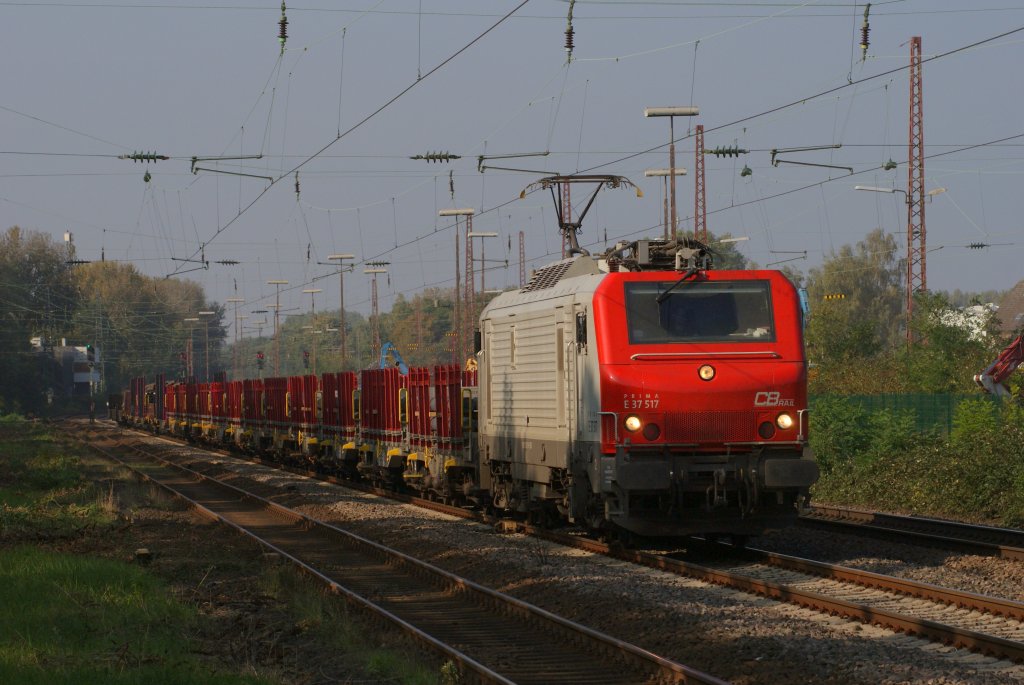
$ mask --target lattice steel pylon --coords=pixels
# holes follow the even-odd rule
[[[475,270],[473,250],[472,230],[472,215],[467,215],[466,220],[465,245],[465,294],[464,301],[465,305],[463,331],[461,339],[460,360],[465,360],[469,354],[469,349],[472,344],[476,317],[475,290]]]
[[[525,244],[525,237],[523,231],[519,231],[519,285],[520,289],[524,288],[526,284]],[[564,238],[563,240],[563,251],[564,249]]]
[[[567,183],[562,185],[562,198],[563,216],[567,221],[571,221],[572,214],[571,201],[571,185]],[[571,246],[569,236],[563,233],[562,240],[562,260],[568,256]]]
[[[372,327],[372,339],[371,346],[372,355],[371,359],[376,360],[379,356],[381,345],[379,322],[379,306],[377,282],[376,274],[372,279],[371,311]]]
[[[379,306],[377,279],[377,274],[387,273],[387,267],[390,262],[380,261],[371,261],[366,263],[366,267],[363,273],[372,275],[371,292],[371,347],[372,359],[375,363],[379,357],[381,348]]]
[[[926,271],[925,178],[922,81],[921,40],[920,36],[911,38],[909,80],[910,84],[909,115],[907,207],[907,261],[906,300],[907,340],[912,343],[913,337],[911,326],[915,293],[927,291]]]
[[[703,244],[707,244],[708,239],[707,235],[706,218],[705,187],[704,152],[704,126],[697,124],[695,132],[695,199],[694,222],[694,238]]]
[[[462,295],[460,288],[460,236],[457,219],[454,234],[455,264],[454,307],[452,325],[453,330],[449,332],[452,337],[452,364],[461,364],[462,317],[463,316]]]

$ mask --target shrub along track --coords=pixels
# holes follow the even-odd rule
[[[649,653],[627,643],[592,630],[348,532],[313,519],[130,445],[113,440],[109,450],[90,442],[96,449],[187,501],[200,512],[240,531],[289,560],[359,607],[397,625],[456,664],[473,681],[500,683],[619,683],[674,682],[720,684],[724,681]]]

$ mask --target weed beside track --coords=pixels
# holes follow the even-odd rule
[[[0,427],[0,603],[9,619],[0,622],[0,682],[50,683],[317,683],[340,682],[435,683],[441,675],[407,645],[349,615],[346,607],[230,530],[198,519],[173,501],[44,424],[4,421]]]

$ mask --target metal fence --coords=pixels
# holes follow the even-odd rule
[[[953,417],[957,406],[962,402],[968,400],[981,399],[1000,404],[1000,398],[992,395],[984,394],[881,394],[877,395],[813,395],[808,398],[812,412],[816,402],[826,398],[839,398],[856,405],[869,412],[888,411],[913,412],[918,430],[922,431],[937,430],[948,435],[952,428]]]

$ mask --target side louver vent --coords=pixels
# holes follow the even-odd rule
[[[533,272],[529,281],[520,291],[524,293],[537,291],[554,287],[561,279],[600,273],[597,262],[589,256],[579,256],[560,261],[541,268]]]
[[[564,260],[559,262],[543,267],[533,272],[529,281],[520,292],[531,292],[552,287],[561,279],[568,270],[572,264],[574,260]]]

